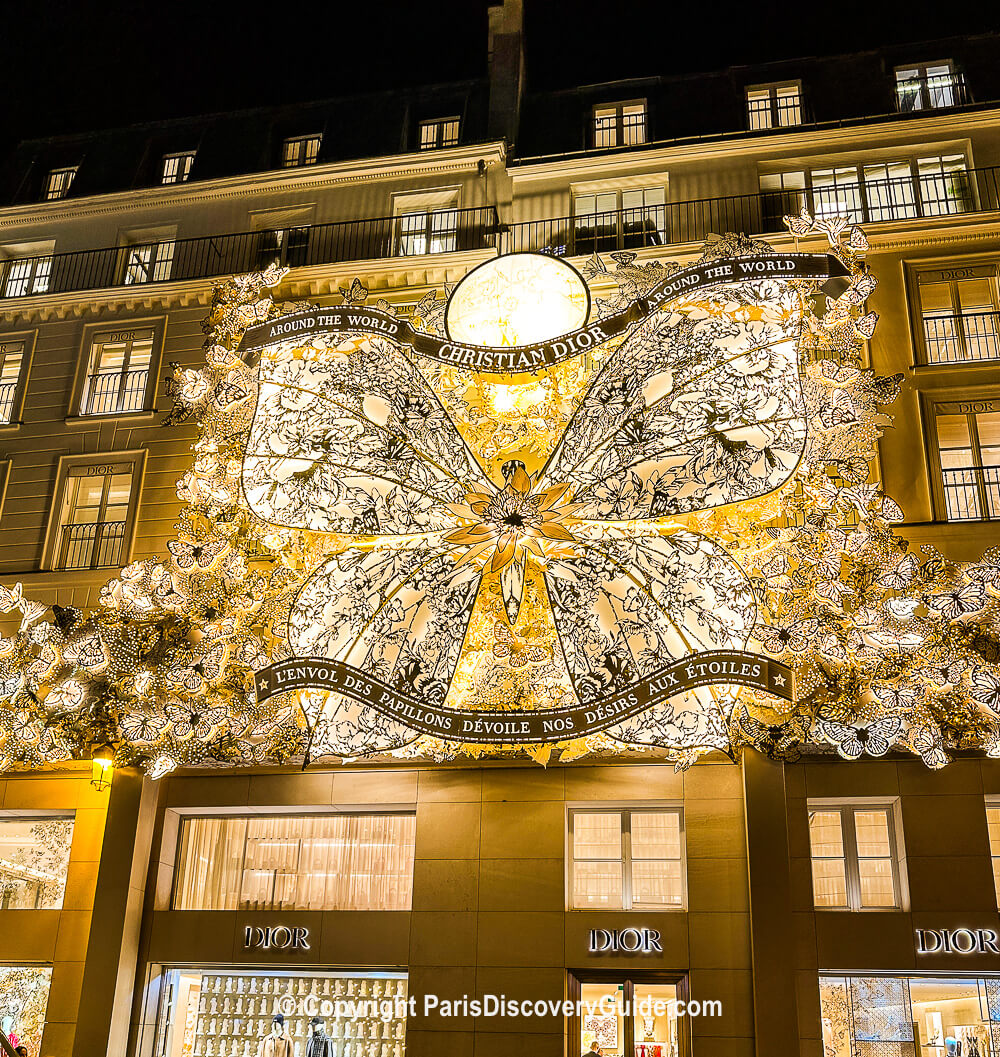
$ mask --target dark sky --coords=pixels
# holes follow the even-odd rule
[[[104,0],[3,0],[4,64],[0,135],[4,148],[17,139],[234,108],[337,96],[343,93],[481,76],[486,72],[486,0],[333,0],[256,4],[251,0]],[[984,0],[950,4],[943,0],[813,0],[775,4],[764,0],[526,0],[529,84],[537,89],[643,75],[676,73],[1000,29],[997,6]]]

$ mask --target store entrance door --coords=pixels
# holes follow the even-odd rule
[[[677,1002],[683,981],[657,973],[604,974],[599,976],[588,973],[574,975],[574,990],[578,990],[580,1015],[572,1019],[570,1052],[593,1057],[686,1057],[687,1051],[677,1015]]]

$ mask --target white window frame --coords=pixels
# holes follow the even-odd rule
[[[393,199],[393,255],[401,257],[417,257],[458,251],[459,241],[460,201],[460,188],[450,187],[423,192],[398,194]],[[442,234],[452,237],[452,245],[439,249],[431,249],[435,238],[440,238]],[[407,239],[422,239],[423,249],[407,249]],[[422,218],[422,224],[417,225],[417,218]]]
[[[915,367],[966,368],[981,365],[995,365],[1000,356],[1000,259],[987,257],[948,258],[907,263],[907,281],[916,355]],[[963,310],[961,300],[961,284],[969,281],[987,281],[990,286],[992,307],[969,312]],[[947,322],[948,326],[937,340],[951,340],[959,354],[953,358],[932,359],[929,354],[929,322]],[[950,313],[933,310],[925,312],[920,289],[933,283],[949,286]],[[996,356],[973,356],[966,354],[975,344],[965,322],[967,317],[989,317],[972,325],[988,349],[996,348]]]
[[[420,121],[418,128],[418,150],[429,150],[455,146],[459,144],[461,125],[461,118],[457,115]],[[454,135],[446,137],[444,132],[454,125]],[[425,143],[425,132],[432,133]]]
[[[145,419],[155,415],[155,398],[163,349],[166,321],[163,316],[97,322],[84,325],[70,405],[67,411],[70,420],[81,422],[99,421],[110,417],[141,416]],[[95,342],[113,334],[141,331],[153,329],[153,342],[142,406],[133,410],[118,410],[101,413],[89,413],[85,410],[88,399],[89,384]]]
[[[0,247],[0,298],[18,298],[49,292],[52,277],[54,239],[30,243],[8,244]]]
[[[752,131],[801,126],[803,122],[803,96],[801,79],[745,86],[745,99],[748,127]],[[794,108],[780,105],[779,100],[781,93],[791,89],[796,90]],[[753,96],[767,96],[767,106],[763,108],[752,106]],[[796,120],[787,120],[789,110],[793,112]]]
[[[79,165],[61,167],[50,170],[47,176],[44,195],[44,201],[50,201],[65,198],[71,188],[79,169]]]
[[[566,905],[568,910],[576,912],[604,913],[623,912],[686,912],[688,898],[686,837],[684,808],[682,803],[658,801],[652,802],[631,801],[619,803],[596,803],[588,802],[567,804],[566,843]],[[660,905],[633,904],[632,895],[631,817],[632,813],[639,814],[661,813],[677,815],[679,821],[681,900],[678,905]],[[621,819],[622,907],[575,906],[573,898],[575,862],[574,849],[574,819],[577,814],[599,814],[618,815]]]
[[[595,149],[609,149],[625,146],[638,146],[649,142],[649,113],[647,99],[642,98],[615,102],[596,104],[592,107],[590,126],[591,146]],[[641,108],[641,121],[635,124],[638,138],[633,131],[633,122],[626,123],[626,109]]]
[[[19,345],[21,349],[18,375],[11,399],[8,401],[0,389],[0,429],[15,427],[20,424],[33,357],[37,330],[16,332],[0,333],[0,368],[7,354],[13,354],[14,350],[5,347]],[[4,417],[3,409],[9,405],[9,413]]]
[[[95,466],[95,477],[102,467],[131,464],[132,480],[128,512],[124,528],[120,558],[120,565],[92,567],[104,569],[124,567],[131,559],[142,489],[144,468],[147,453],[146,449],[131,449],[120,451],[107,451],[91,455],[71,456],[60,456],[57,466],[56,484],[50,509],[41,568],[45,570],[58,570],[62,544],[62,509],[71,468]],[[73,571],[86,572],[86,568]]]
[[[263,269],[277,259],[282,266],[294,266],[306,263],[315,213],[314,206],[285,209],[254,211],[250,215],[250,228],[259,235],[255,250],[258,268]]]
[[[316,164],[322,145],[323,133],[314,133],[285,138],[282,145],[281,168],[298,168]]]
[[[894,70],[894,93],[897,110],[902,113],[911,113],[925,110],[946,109],[961,104],[964,86],[961,75],[957,70],[953,59],[897,65]],[[940,67],[948,68],[947,81],[937,89],[947,91],[951,96],[951,102],[933,103],[931,78],[928,71]],[[901,90],[907,84],[916,84],[916,100],[914,105],[903,108],[904,94]],[[900,75],[915,70],[917,76],[904,79]]]
[[[843,906],[818,905],[813,888],[813,909],[817,911],[852,912],[899,912],[907,909],[908,895],[907,891],[900,805],[898,797],[842,800],[808,799],[807,804],[807,831],[809,817],[814,812],[835,812],[840,814],[844,859],[847,904]],[[885,810],[887,815],[890,856],[895,906],[862,906],[855,818],[856,812]],[[812,868],[813,856],[810,830],[810,883],[812,888]]]
[[[925,433],[931,474],[933,499],[937,521],[953,523],[996,523],[1000,518],[1000,499],[997,504],[998,516],[988,517],[990,485],[982,471],[995,465],[983,461],[977,424],[974,432],[970,423],[970,443],[974,461],[968,468],[972,481],[958,482],[961,486],[973,489],[977,496],[978,518],[949,517],[949,508],[936,419],[940,415],[959,415],[974,416],[979,414],[1000,412],[1000,389],[994,386],[983,386],[974,388],[948,389],[921,393],[921,407],[926,428]]]
[[[665,182],[631,184],[627,182],[595,185],[585,184],[571,186],[573,213],[573,231],[574,245],[580,237],[581,222],[589,218],[608,218],[613,215],[612,223],[615,229],[612,235],[596,235],[596,225],[594,236],[582,236],[597,245],[601,238],[615,238],[615,249],[635,248],[627,244],[636,233],[626,231],[626,213],[631,220],[637,214],[646,218],[652,217],[657,223],[655,229],[660,238],[660,243],[646,242],[644,229],[641,246],[666,245],[669,240],[667,225],[667,188]],[[615,207],[611,210],[601,210],[590,213],[578,211],[578,199],[593,196],[596,201],[599,196],[615,195]],[[648,205],[625,207],[624,200],[626,195],[633,192],[642,192],[644,196],[647,191],[659,192],[662,197],[662,202]]]
[[[140,285],[169,281],[171,277],[176,245],[176,226],[166,226],[157,228],[129,230],[121,235],[122,253],[120,272],[120,283],[125,286]]]
[[[168,185],[187,182],[189,180],[197,152],[196,150],[190,150],[163,154],[161,164],[161,185]]]

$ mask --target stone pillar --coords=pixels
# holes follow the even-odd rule
[[[113,775],[81,991],[78,1022],[73,1045],[73,1057],[120,1057],[125,1053],[136,970],[142,910],[156,802],[156,787],[135,769],[121,769]]]
[[[758,1057],[773,1057],[777,1054],[795,1054],[799,1052],[799,1039],[794,960],[791,949],[793,930],[784,765],[771,761],[755,751],[747,750],[743,756],[743,772],[748,864],[755,1048]]]

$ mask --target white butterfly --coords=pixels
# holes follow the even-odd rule
[[[902,720],[898,717],[890,716],[881,718],[866,726],[853,726],[830,720],[817,719],[816,724],[817,731],[829,742],[836,745],[839,755],[852,761],[865,754],[879,758],[887,753],[896,739],[902,727]]]

